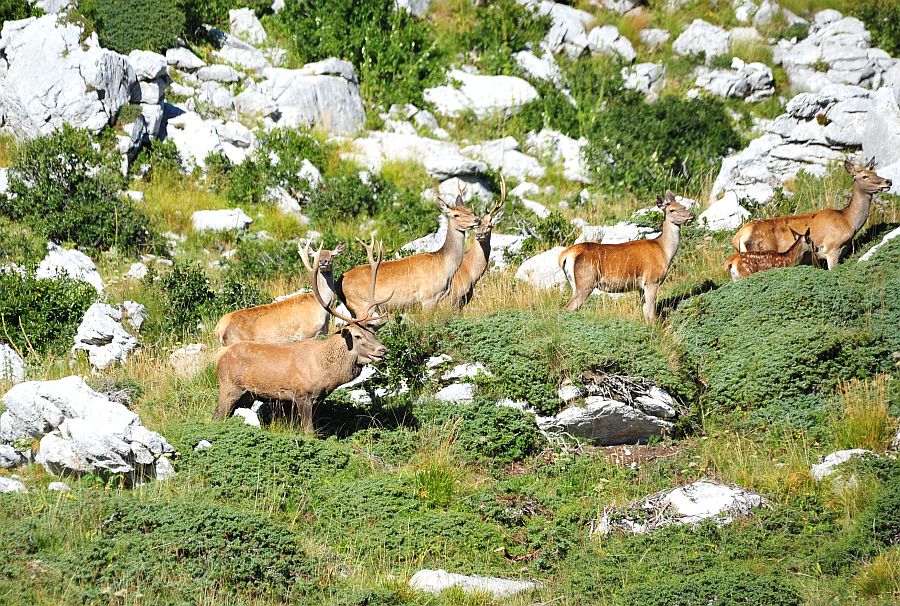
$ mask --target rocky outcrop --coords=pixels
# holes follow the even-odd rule
[[[508,136],[501,139],[491,140],[462,148],[461,153],[485,161],[487,165],[505,175],[521,181],[528,179],[540,179],[545,175],[546,170],[537,159],[523,153],[519,144],[513,137]]]
[[[495,599],[507,597],[535,588],[535,583],[531,582],[510,580],[499,578],[472,576],[450,573],[444,570],[435,570],[423,569],[413,575],[409,582],[409,586],[412,590],[435,594],[439,594],[448,589],[454,588],[468,594],[474,593],[491,595]]]
[[[687,56],[704,56],[707,63],[717,56],[724,55],[729,51],[730,39],[729,33],[721,27],[711,24],[701,19],[695,19],[673,43],[672,47],[676,54]]]
[[[250,44],[257,45],[264,43],[267,39],[266,31],[252,9],[248,8],[241,8],[228,10],[229,20],[229,27],[231,34]]]
[[[547,16],[551,19],[551,27],[542,43],[554,53],[565,53],[571,58],[576,58],[584,54],[587,50],[589,45],[587,31],[594,23],[595,19],[590,13],[567,5],[546,0],[518,0],[516,1],[534,9],[538,15]]]
[[[695,86],[711,94],[724,98],[743,99],[748,102],[757,102],[770,97],[775,93],[775,81],[771,68],[762,63],[747,63],[736,57],[732,59],[731,70],[720,69],[710,70],[702,67],[698,69]]]
[[[574,139],[557,131],[545,128],[538,132],[529,132],[526,136],[526,150],[543,158],[553,164],[562,164],[564,178],[571,181],[577,181],[583,183],[591,183],[588,171],[588,167],[583,157],[583,149],[588,144],[585,138]]]
[[[728,191],[722,198],[712,201],[710,205],[698,218],[698,225],[702,226],[711,231],[716,231],[737,229],[750,216],[750,212],[739,204],[737,194],[733,191]]]
[[[4,23],[0,37],[0,127],[20,137],[32,138],[51,133],[65,124],[98,132],[114,121],[120,110],[130,100],[136,81],[135,72],[125,57],[100,47],[96,34],[85,36],[80,26],[66,22],[53,14],[42,17]]]
[[[623,85],[625,88],[635,90],[643,94],[648,102],[655,102],[658,98],[665,84],[665,69],[662,63],[642,63],[629,67],[621,68],[621,74],[624,81]]]
[[[657,28],[648,28],[641,31],[639,35],[639,39],[640,43],[646,46],[650,51],[655,52],[663,48],[666,43],[670,39],[671,35],[668,30]]]
[[[527,74],[534,79],[549,81],[558,87],[562,84],[563,78],[563,74],[550,49],[542,49],[543,53],[539,56],[530,50],[525,50],[513,53],[513,58],[518,66]]]
[[[871,104],[859,103],[849,107],[846,111],[855,110],[854,115],[847,117],[847,121],[853,120],[849,127],[853,135],[861,134],[857,140],[854,136],[853,142],[859,141],[867,158],[876,158],[880,167],[900,163],[900,105],[898,105],[898,94],[900,94],[900,85],[894,89],[886,87],[874,92],[871,97]]]
[[[525,80],[511,76],[491,76],[475,74],[455,69],[448,73],[449,84],[426,89],[423,94],[424,99],[435,106],[437,113],[450,117],[458,117],[471,111],[480,120],[496,114],[509,115],[539,97],[537,90]]]
[[[117,363],[124,363],[132,352],[140,346],[139,341],[122,326],[123,314],[121,309],[102,303],[94,303],[87,310],[76,332],[72,355],[84,350],[88,355],[89,362],[95,370],[103,370]]]
[[[135,480],[154,477],[160,458],[174,453],[173,447],[159,434],[143,426],[138,415],[90,388],[81,377],[71,376],[60,380],[27,382],[16,385],[2,397],[6,410],[0,418],[0,441],[6,444],[17,444],[39,439],[36,458],[50,474],[69,473],[122,473]]]
[[[74,249],[64,249],[60,246],[52,242],[47,245],[48,253],[38,266],[35,274],[38,279],[53,279],[59,276],[65,276],[91,284],[99,294],[103,294],[103,281],[93,261],[86,254]]]

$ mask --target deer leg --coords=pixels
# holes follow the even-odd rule
[[[227,381],[219,379],[219,396],[217,406],[213,414],[213,420],[222,420],[229,417],[244,393],[243,389]]]
[[[300,417],[300,423],[304,432],[310,434],[314,433],[313,418],[312,419],[313,403],[311,396],[303,396],[294,399],[296,405],[298,409]]]
[[[645,321],[650,322],[656,318],[656,306],[658,289],[659,285],[654,283],[644,284],[642,291],[643,314]]]
[[[581,307],[590,295],[593,290],[593,288],[580,287],[575,289],[569,301],[564,308],[567,311],[575,311]]]
[[[826,253],[826,257],[827,269],[830,270],[837,266],[842,252],[844,247],[840,247],[829,251]]]

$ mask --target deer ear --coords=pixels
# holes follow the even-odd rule
[[[845,169],[849,174],[853,175],[857,172],[853,165],[850,161],[846,160],[845,160],[843,164],[843,165]]]
[[[807,239],[808,238],[810,237],[811,229],[809,228],[807,228],[804,235]]]
[[[675,197],[672,191],[671,190],[667,190],[665,196],[667,204],[668,203],[675,203],[676,201]]]
[[[874,168],[876,164],[876,160],[875,156],[873,156],[866,165],[866,168],[870,170]]]
[[[458,194],[455,200],[455,206],[458,208],[464,207],[465,202],[461,194]]]
[[[660,209],[664,209],[666,205],[666,203],[661,196],[657,195],[656,199],[657,205]]]
[[[437,202],[440,210],[445,214],[449,214],[451,211],[451,207],[448,206],[442,199],[438,198]]]

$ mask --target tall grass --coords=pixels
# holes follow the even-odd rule
[[[838,396],[842,407],[832,415],[829,423],[834,433],[834,446],[839,449],[861,448],[881,453],[885,451],[892,438],[897,422],[891,415],[888,404],[890,396],[892,378],[887,375],[879,375],[871,379],[854,379],[840,383],[838,390]]]
[[[896,547],[878,555],[871,561],[863,565],[852,582],[863,596],[870,598],[891,596],[900,599],[900,548]]]

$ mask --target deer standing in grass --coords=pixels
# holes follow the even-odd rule
[[[436,252],[413,255],[405,258],[384,262],[381,267],[376,296],[387,299],[391,294],[389,302],[379,308],[381,312],[421,305],[425,309],[433,307],[448,294],[453,277],[463,261],[466,232],[480,225],[480,218],[462,206],[462,196],[458,195],[455,206],[451,207],[439,199],[438,203],[441,211],[448,216],[448,225],[444,243]],[[366,309],[367,286],[370,280],[371,265],[362,265],[353,268],[343,274],[336,284],[336,292],[341,300],[356,318]]]
[[[676,200],[672,192],[667,191],[664,199],[657,195],[657,205],[665,214],[661,233],[657,238],[640,240],[617,244],[605,244],[589,242],[572,245],[561,252],[558,261],[572,287],[572,297],[564,308],[569,311],[578,310],[595,288],[616,292],[621,292],[641,289],[644,320],[651,321],[656,317],[656,305],[658,290],[666,275],[680,244],[680,226],[695,218],[693,214]]]
[[[477,282],[481,279],[488,267],[491,248],[492,229],[499,223],[503,216],[506,197],[506,188],[505,179],[500,174],[501,188],[500,201],[481,217],[480,224],[474,228],[475,241],[464,254],[462,262],[452,279],[448,296],[451,306],[461,309],[471,300]]]
[[[303,293],[290,296],[280,301],[235,311],[227,314],[220,319],[215,328],[216,339],[223,345],[230,345],[239,341],[252,341],[264,343],[284,344],[303,339],[307,339],[326,334],[330,316],[326,308],[323,308],[312,293]],[[332,276],[334,258],[343,252],[345,246],[342,241],[334,250],[322,250],[317,258],[318,266],[318,288],[324,302],[330,306],[334,298],[334,286]],[[301,251],[301,258],[311,276],[313,272],[308,263],[309,243],[304,251]]]
[[[890,190],[893,181],[881,177],[872,170],[875,164],[874,156],[863,168],[857,169],[848,161],[844,161],[844,167],[854,178],[850,202],[844,209],[825,209],[802,214],[751,221],[740,228],[731,242],[738,252],[784,250],[794,242],[792,231],[802,233],[808,229],[815,244],[817,258],[826,260],[829,271],[837,265],[843,251],[867,221],[870,212],[872,200],[875,193]]]
[[[216,369],[219,385],[219,398],[213,419],[223,419],[230,415],[241,399],[248,394],[256,397],[291,402],[299,414],[301,425],[308,433],[313,431],[312,409],[339,386],[356,378],[366,364],[380,362],[388,352],[377,339],[370,324],[377,316],[369,315],[377,306],[386,302],[375,299],[376,279],[381,258],[381,249],[375,256],[372,245],[365,245],[369,259],[371,280],[367,305],[356,318],[349,318],[332,309],[320,293],[318,276],[321,259],[321,248],[315,255],[310,273],[313,295],[320,306],[330,314],[346,322],[346,326],[326,339],[310,339],[288,344],[272,344],[241,341],[222,349],[216,356]]]
[[[795,237],[794,243],[784,252],[765,251],[757,252],[753,251],[734,254],[725,261],[725,268],[734,282],[755,273],[775,268],[793,267],[800,264],[806,252],[812,252],[815,256],[815,248],[810,237],[810,228],[803,235],[791,230]]]

